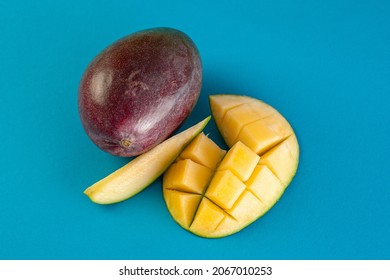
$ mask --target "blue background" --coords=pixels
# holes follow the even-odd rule
[[[1,96],[0,259],[390,259],[390,185],[389,181],[390,131],[390,2],[377,0],[355,1],[309,0],[209,1],[32,1],[0,1],[0,92]],[[196,43],[202,56],[204,80],[200,99],[194,111],[182,128],[188,127],[209,114],[207,95],[217,93],[242,93],[264,100],[279,110],[292,124],[300,141],[301,155],[298,173],[282,198],[264,217],[237,234],[221,239],[203,239],[183,230],[170,217],[162,197],[160,179],[136,197],[119,204],[108,206],[95,205],[82,193],[85,188],[127,162],[100,151],[86,136],[78,117],[77,94],[79,80],[88,63],[105,47],[121,37],[139,30],[159,26],[174,27],[187,33]],[[223,143],[212,121],[204,130],[221,145]]]

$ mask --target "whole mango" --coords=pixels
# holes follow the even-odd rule
[[[95,57],[84,72],[79,87],[78,104],[81,121],[87,134],[98,147],[111,154],[126,157],[139,155],[149,150],[169,137],[191,113],[199,97],[202,81],[202,65],[200,56],[196,46],[189,36],[178,30],[170,28],[155,28],[137,32],[121,39],[108,47]]]

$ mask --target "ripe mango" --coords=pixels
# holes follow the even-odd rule
[[[113,155],[125,157],[135,156],[145,153],[169,137],[179,127],[192,111],[199,97],[202,80],[202,68],[201,59],[196,46],[189,36],[178,30],[170,28],[152,28],[131,34],[111,44],[93,59],[82,76],[79,87],[78,102],[79,113],[82,124],[88,136],[99,148]]]
[[[168,209],[174,220],[185,229],[199,236],[210,238],[216,238],[230,235],[241,230],[265,214],[280,198],[296,173],[299,160],[299,146],[293,129],[283,116],[271,106],[259,100],[247,96],[233,95],[212,95],[210,99],[210,108],[216,124],[229,148],[227,152],[218,147],[212,140],[202,133],[197,136],[185,149],[165,173],[163,179],[163,195]]]

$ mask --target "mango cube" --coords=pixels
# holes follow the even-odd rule
[[[221,123],[224,118],[227,111],[232,108],[245,103],[252,101],[253,100],[249,97],[240,96],[234,95],[230,95],[224,94],[226,95],[220,94],[222,95],[213,95],[209,96],[210,108],[213,113],[213,117],[216,123]]]
[[[214,176],[207,190],[206,195],[209,199],[213,201],[219,206],[224,209],[230,209],[241,194],[245,190],[246,186],[242,181],[229,170],[224,170],[222,171],[217,171]]]
[[[256,112],[259,112],[253,108],[250,104],[245,103],[230,109],[226,113],[221,126],[221,132],[224,136],[225,141],[231,146],[235,144],[237,138],[243,126],[259,119],[262,116]]]
[[[190,159],[211,169],[215,169],[217,165],[220,161],[225,153],[225,151],[221,149],[209,138],[203,133],[201,133],[189,144],[181,154],[180,157]]]
[[[192,221],[198,206],[202,197],[201,195],[193,194],[174,190],[168,189],[164,189],[164,195],[166,202],[168,208],[171,214],[174,218],[181,226],[185,227],[189,227]]]
[[[261,164],[267,165],[270,170],[280,179],[284,186],[287,186],[290,182],[295,174],[296,169],[298,164],[298,160],[297,156],[299,152],[297,141],[295,135],[291,135],[291,136],[281,143],[275,147],[263,154],[259,162]]]
[[[245,181],[249,178],[253,171],[259,161],[260,157],[245,145],[241,142],[237,142],[227,153],[219,165],[218,170],[223,170],[228,169],[232,171],[240,180]]]
[[[234,208],[226,211],[237,220],[244,224],[249,222],[264,214],[268,209],[267,205],[262,202],[255,196],[249,191],[245,191],[238,200]]]
[[[259,155],[261,155],[268,150],[286,138],[293,133],[288,123],[284,119],[278,118],[275,116],[270,116],[245,125],[242,129],[238,137],[239,141],[241,141],[246,144],[249,148]]]
[[[204,166],[194,162],[190,159],[187,159],[176,162],[173,168],[175,175],[172,179],[170,188],[182,191],[191,193],[202,194],[204,190],[208,184],[212,175],[212,171],[208,168]]]
[[[214,231],[222,220],[223,220],[225,216],[225,212],[207,198],[203,198],[196,213],[193,221],[189,229],[201,235],[209,234],[209,233]]]
[[[280,180],[278,179],[266,165],[258,165],[255,169],[249,180],[245,182],[248,189],[259,199],[264,203],[270,206],[274,204],[284,191],[284,187]]]

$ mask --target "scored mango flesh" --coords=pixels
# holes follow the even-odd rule
[[[218,128],[230,149],[226,152],[217,146],[212,140],[202,133],[193,140],[180,155],[174,164],[168,169],[163,178],[163,194],[168,210],[176,222],[185,229],[197,235],[210,238],[222,237],[235,233],[256,220],[264,214],[278,201],[295,174],[298,165],[299,151],[298,143],[293,130],[283,116],[270,106],[258,100],[246,96],[228,95],[215,95],[210,98],[211,110]]]

